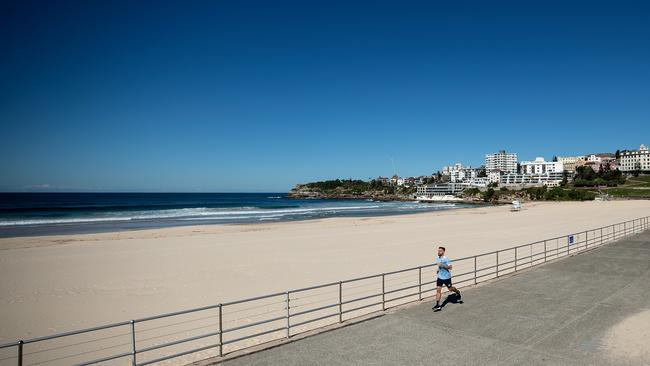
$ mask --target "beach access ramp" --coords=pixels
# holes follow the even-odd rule
[[[650,365],[650,231],[646,231],[611,244],[463,290],[463,304],[447,303],[441,312],[432,312],[430,300],[400,308],[354,324],[317,334],[276,347],[223,362],[226,366],[253,365],[433,365]]]

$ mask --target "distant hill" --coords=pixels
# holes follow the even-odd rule
[[[413,195],[415,192],[415,188],[407,188],[384,185],[377,181],[373,180],[368,182],[360,180],[343,180],[337,179],[303,184],[299,184],[288,192],[288,196],[294,198],[321,198],[344,199],[370,199],[391,201],[394,200],[413,200]]]

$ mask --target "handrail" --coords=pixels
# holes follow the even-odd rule
[[[286,330],[285,338],[292,337],[291,330],[296,329],[308,324],[338,316],[338,323],[342,322],[345,314],[379,306],[384,310],[387,303],[417,296],[419,302],[424,294],[436,289],[422,287],[434,285],[435,281],[422,281],[422,271],[436,266],[434,262],[419,266],[312,286],[289,291],[275,293],[136,319],[12,342],[0,345],[0,349],[17,347],[17,355],[5,359],[17,358],[18,366],[22,366],[24,356],[29,354],[23,352],[25,345],[106,330],[118,327],[130,326],[130,333],[121,334],[131,336],[131,350],[81,362],[80,365],[99,363],[119,358],[131,356],[133,365],[141,366],[213,348],[219,348],[219,355],[224,356],[224,346],[245,340]],[[512,247],[455,259],[454,263],[467,261],[469,268],[455,277],[463,277],[457,284],[466,283],[477,284],[482,277],[497,278],[501,275],[509,274],[554,260],[585,251],[645,230],[650,226],[650,216],[639,218],[550,238]],[[137,333],[136,324],[213,309],[219,309],[218,324],[214,324],[214,331],[145,347],[137,347]],[[284,303],[283,309],[267,311],[257,315],[247,315],[248,319],[261,315],[268,315],[261,320],[242,324],[224,329],[224,310],[235,305],[268,299],[281,296],[284,299],[270,304],[263,304],[244,309],[235,310],[230,313],[262,308]],[[218,343],[138,362],[136,356],[148,352],[214,336],[220,337]],[[344,298],[345,285],[371,279],[377,279],[376,287],[381,284],[381,290],[371,289],[353,292],[365,295],[349,299]],[[330,301],[326,299],[291,306],[293,302],[315,296],[328,295],[338,292],[328,304],[292,313],[291,309],[296,307],[311,306],[319,302]],[[307,295],[292,299],[290,295],[334,286],[338,287],[338,291],[334,290],[326,293]],[[223,340],[223,336],[247,329],[254,329],[253,334]],[[270,329],[258,329],[261,325],[286,320],[286,326]],[[408,284],[405,287],[386,289],[387,281],[401,280],[396,285]],[[385,296],[416,288],[417,292],[392,298]],[[315,316],[293,324],[290,319],[308,314]],[[338,312],[322,315],[322,311],[338,307]],[[412,272],[413,285],[408,279],[411,274],[390,278],[386,277]],[[489,262],[480,267],[477,263],[478,258],[483,262],[487,256]],[[364,303],[381,295],[381,302]],[[533,245],[538,247],[544,243],[543,250],[536,250],[533,254]],[[530,247],[530,252],[521,253],[521,248]],[[349,286],[347,290],[367,286]],[[575,242],[570,242],[567,238],[575,236]],[[567,239],[564,244],[560,245],[560,239]],[[285,315],[278,315],[277,311],[284,311]],[[546,245],[554,241],[555,246]],[[367,313],[378,311],[370,309]],[[277,314],[269,316],[273,311]],[[94,352],[92,351],[72,356]]]

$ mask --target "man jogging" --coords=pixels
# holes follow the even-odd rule
[[[450,271],[452,268],[451,262],[447,256],[445,256],[445,248],[441,246],[437,250],[437,255],[436,262],[438,266],[437,278],[436,285],[436,304],[432,309],[435,311],[439,311],[443,308],[440,305],[441,293],[443,285],[447,287],[449,291],[455,292],[458,297],[458,301],[462,298],[459,290],[452,286],[451,275]]]

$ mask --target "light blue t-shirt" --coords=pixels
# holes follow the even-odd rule
[[[449,270],[441,267],[439,267],[438,272],[438,278],[444,280],[451,279],[451,274]],[[441,263],[447,266],[451,264],[451,262],[448,257],[444,256],[440,257],[436,257],[436,263]]]

